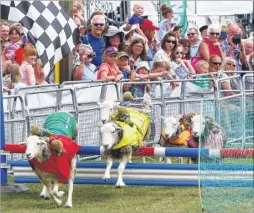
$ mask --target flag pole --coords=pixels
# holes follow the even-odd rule
[[[60,64],[58,61],[55,65],[55,69],[54,72],[55,70],[54,77],[54,83],[60,83]]]

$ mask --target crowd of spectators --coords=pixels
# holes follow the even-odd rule
[[[171,8],[164,4],[160,7],[162,18],[157,27],[151,20],[143,18],[144,6],[140,4],[135,4],[133,8],[133,15],[129,18],[128,22],[119,27],[109,25],[107,18],[102,11],[97,11],[92,14],[89,20],[85,20],[83,13],[83,5],[78,1],[73,3],[72,14],[73,19],[78,26],[80,30],[81,37],[80,42],[72,51],[73,60],[72,80],[98,80],[118,82],[122,80],[137,81],[144,81],[148,84],[149,82],[164,79],[200,79],[210,77],[226,77],[230,75],[243,75],[242,71],[249,71],[253,70],[254,63],[253,46],[253,36],[249,38],[244,37],[245,35],[244,29],[240,24],[232,23],[222,30],[218,25],[212,24],[208,26],[202,26],[199,30],[191,26],[187,31],[186,36],[182,31],[182,27],[172,23],[174,12]],[[23,33],[22,28],[20,24],[14,24],[10,25],[6,22],[2,22],[0,26],[1,30],[1,44],[2,52],[1,56],[2,68],[2,72],[5,88],[16,88],[38,84],[46,84],[42,63],[36,56],[36,49]],[[144,87],[137,84],[125,88],[133,93],[134,97],[139,97],[143,95]],[[202,88],[211,88],[212,86],[210,82],[197,81],[194,83]],[[222,85],[223,89],[230,90],[235,87],[234,82],[226,81]],[[171,83],[172,89],[180,85],[176,83]],[[220,74],[225,71],[230,71],[231,73],[226,73]]]

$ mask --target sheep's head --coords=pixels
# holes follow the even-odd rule
[[[123,135],[123,130],[119,125],[112,121],[110,121],[105,123],[104,123],[100,129],[100,133],[102,141],[102,144],[105,150],[109,150],[122,139]]]
[[[171,116],[167,118],[163,117],[162,118],[164,121],[164,133],[166,138],[170,138],[177,137],[181,132],[181,128],[179,118],[173,117],[175,116]]]
[[[205,118],[201,117],[201,115],[196,115],[191,118],[191,130],[193,137],[195,137],[196,138],[201,136],[205,129],[205,126],[206,122]]]
[[[48,153],[46,152],[48,145],[48,140],[50,140],[46,137],[40,137],[33,135],[27,138],[26,142],[25,142],[27,146],[25,154],[27,159],[30,160],[36,157],[40,158],[41,159],[47,158],[50,153]]]
[[[112,114],[114,113],[119,106],[120,102],[110,101],[105,101],[103,102],[98,102],[98,104],[100,107],[100,119],[102,123],[103,124],[107,122]]]

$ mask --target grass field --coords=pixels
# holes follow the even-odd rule
[[[53,200],[54,199],[46,200],[39,198],[39,195],[42,189],[42,184],[26,184],[30,190],[22,193],[11,193],[1,194],[1,203],[0,208],[1,212],[36,212],[40,213],[53,212],[201,212],[201,208],[198,191],[198,187],[173,187],[167,186],[163,187],[159,186],[127,186],[123,188],[117,188],[113,185],[84,185],[78,184],[74,185],[73,202],[73,208],[69,209],[62,208],[58,208]],[[152,159],[147,158],[147,162],[153,163],[158,162],[158,159],[150,158]],[[59,190],[64,190],[67,194],[67,185],[61,185]],[[133,161],[136,162],[140,162],[140,158],[134,156]],[[67,198],[66,194],[62,199],[64,205]],[[173,163],[176,163],[176,158],[173,158]],[[9,178],[10,182],[12,182],[12,178]],[[184,159],[185,163],[188,159]]]
[[[40,184],[27,184],[30,190],[22,193],[15,193],[1,194],[1,206],[0,208],[1,212],[36,212],[40,213],[53,212],[201,212],[201,208],[199,200],[198,191],[198,187],[171,187],[127,186],[124,188],[116,188],[112,185],[74,185],[73,202],[73,208],[69,209],[62,208],[58,208],[53,200],[54,199],[46,200],[39,198],[39,195],[42,189]],[[63,185],[59,188],[67,193],[67,185]],[[62,201],[66,202],[67,195],[65,195]]]

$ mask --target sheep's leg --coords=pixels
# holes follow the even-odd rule
[[[68,185],[68,194],[67,201],[65,205],[66,208],[70,208],[72,207],[72,203],[73,187],[73,181],[75,176],[76,170],[76,164],[77,160],[76,157],[72,159],[71,170],[71,174]]]
[[[72,201],[73,187],[73,179],[69,179],[68,188],[68,196],[67,201],[65,205],[66,208],[71,208],[72,206]]]
[[[171,163],[171,158],[167,157],[165,157],[166,161],[167,164],[171,164],[172,162]]]
[[[45,181],[41,180],[42,182],[45,186],[50,195],[51,196],[52,196],[55,201],[59,207],[60,205],[61,207],[62,201],[60,200],[55,196],[51,187],[51,182],[49,181]]]
[[[118,177],[116,185],[116,187],[120,188],[121,187],[125,186],[125,182],[124,184],[122,176],[128,161],[129,161],[130,157],[130,156],[128,157],[123,157],[120,162],[118,169]]]
[[[43,188],[41,194],[40,192],[40,197],[46,199],[50,199],[50,196],[48,191],[45,185],[43,185]]]
[[[107,158],[105,174],[104,175],[103,180],[106,181],[110,179],[110,171],[113,163],[113,159],[112,158],[108,156]]]
[[[178,164],[183,164],[183,157],[178,157]]]
[[[59,189],[58,181],[55,181],[54,184],[53,188],[53,192],[57,197],[61,197],[66,193],[63,191],[58,191]]]

